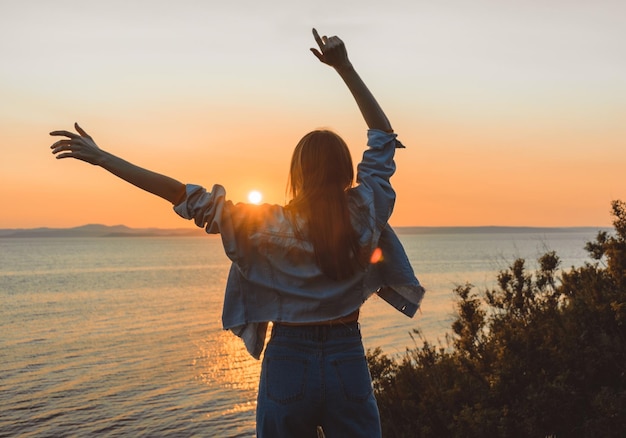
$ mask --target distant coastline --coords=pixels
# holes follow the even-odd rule
[[[89,224],[81,226],[68,228],[50,228],[46,227],[23,229],[0,229],[0,238],[41,238],[64,237],[180,237],[204,235],[205,233],[203,229],[193,227],[168,229],[154,228],[133,228],[122,225],[109,226],[98,224]],[[538,233],[611,231],[610,227],[524,227],[502,226],[460,226],[438,227],[420,226],[416,227],[393,227],[398,235],[415,234],[441,234],[502,233]]]
[[[493,233],[529,233],[582,232],[609,231],[613,229],[609,227],[593,226],[571,227],[542,227],[520,226],[443,226],[439,227],[435,226],[420,226],[418,227],[393,227],[397,234],[467,234],[478,233],[482,234]]]
[[[149,228],[131,228],[124,225],[120,225],[110,226],[98,224],[89,224],[70,228],[50,228],[46,227],[26,229],[0,229],[0,238],[41,238],[64,237],[175,237],[196,236],[204,233],[204,230],[197,228],[181,228],[171,229]]]

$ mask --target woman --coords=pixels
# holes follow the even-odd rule
[[[223,312],[223,326],[242,338],[249,352],[258,359],[264,348],[268,323],[272,322],[272,333],[263,357],[257,404],[257,432],[259,437],[315,437],[319,425],[327,436],[380,437],[380,422],[358,324],[359,307],[374,292],[411,318],[419,307],[424,291],[417,280],[400,243],[388,224],[396,196],[388,180],[396,169],[393,159],[396,148],[401,147],[386,116],[350,62],[343,42],[337,37],[320,37],[314,28],[313,33],[319,49],[310,49],[319,60],[335,69],[351,91],[368,126],[368,149],[358,167],[357,186],[353,187],[353,166],[348,147],[338,135],[326,130],[314,131],[304,136],[293,152],[290,171],[291,202],[287,206],[235,204],[226,200],[224,187],[216,185],[209,191],[136,166],[99,148],[91,137],[76,124],[77,133],[56,130],[50,135],[67,137],[50,146],[57,158],[75,158],[101,167],[132,184],[169,201],[180,216],[190,219],[209,233],[220,233],[226,253],[232,262],[226,289]]]

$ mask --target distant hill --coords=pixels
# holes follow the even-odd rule
[[[0,229],[0,238],[31,238],[35,237],[39,238],[52,237],[147,237],[170,236],[174,237],[199,235],[204,234],[204,230],[197,228],[164,229],[152,228],[131,228],[124,225],[109,226],[97,224],[90,224],[71,228],[50,228],[46,227],[27,229]]]

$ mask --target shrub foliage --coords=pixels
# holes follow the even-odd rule
[[[478,294],[470,283],[456,287],[456,316],[445,346],[432,344],[422,339],[422,345],[409,349],[401,359],[388,358],[380,349],[367,351],[385,437],[599,437],[624,436],[626,429],[626,203],[615,200],[612,204],[615,233],[599,232],[595,241],[585,245],[591,259],[584,266],[564,271],[559,270],[560,258],[552,251],[539,258],[537,271],[529,273],[523,259],[515,260],[509,268],[499,273],[496,288]]]

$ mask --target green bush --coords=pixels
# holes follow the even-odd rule
[[[436,346],[421,338],[422,345],[409,349],[401,359],[391,359],[379,349],[367,351],[385,437],[601,437],[624,436],[626,429],[626,204],[616,200],[612,204],[615,233],[600,232],[595,241],[585,245],[592,259],[583,266],[559,273],[559,257],[552,251],[540,257],[536,272],[528,273],[523,259],[518,259],[498,275],[497,287],[478,295],[470,283],[455,288],[457,315],[445,346]]]

